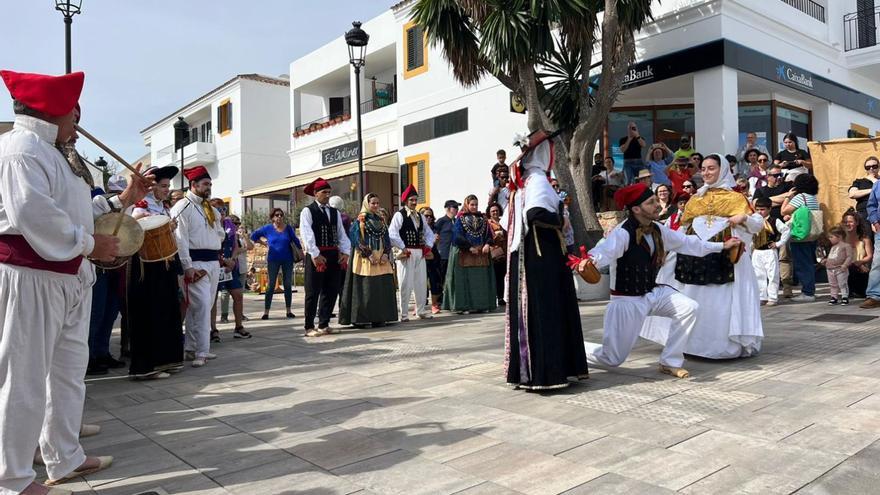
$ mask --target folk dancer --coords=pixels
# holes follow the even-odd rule
[[[346,273],[346,280],[340,302],[339,324],[360,326],[370,324],[374,327],[384,326],[388,322],[396,321],[398,316],[391,257],[391,244],[387,227],[378,213],[380,206],[380,198],[374,193],[368,193],[364,198],[361,209],[351,226],[349,236],[353,245],[351,266]]]
[[[300,227],[301,239],[306,256],[304,263],[305,273],[305,336],[315,337],[338,332],[329,325],[331,316],[340,288],[341,274],[347,267],[351,244],[343,225],[341,216],[337,210],[328,204],[332,190],[330,184],[322,178],[318,178],[304,188],[304,193],[316,199],[300,213]],[[318,326],[315,330],[315,319],[317,315]]]
[[[184,273],[184,292],[187,303],[185,326],[184,358],[191,361],[192,367],[201,367],[218,356],[210,352],[211,312],[215,298],[222,264],[227,265],[235,260],[222,260],[220,248],[226,234],[222,226],[220,212],[210,204],[212,180],[206,168],[201,165],[183,171],[191,186],[182,200],[175,204],[171,211],[171,217],[177,220],[175,235],[178,247],[178,254]]]
[[[695,236],[687,236],[658,222],[661,208],[657,197],[646,184],[635,184],[619,190],[614,196],[619,210],[627,210],[629,218],[609,234],[606,240],[589,251],[593,264],[598,268],[609,266],[611,270],[611,299],[605,313],[602,345],[586,343],[588,361],[616,367],[625,361],[637,341],[644,322],[651,315],[668,317],[672,320],[660,359],[659,372],[686,379],[690,374],[683,366],[685,344],[696,322],[697,303],[668,285],[658,285],[656,281],[658,273],[664,263],[666,250],[701,256],[737,246],[740,241],[734,238],[724,242],[705,242]]]
[[[0,70],[0,74],[13,99],[15,122],[12,130],[0,138],[0,321],[0,367],[5,373],[0,385],[0,494],[49,494],[49,487],[35,483],[32,462],[39,443],[51,486],[110,466],[112,457],[86,457],[79,442],[82,415],[85,395],[84,377],[88,362],[88,332],[94,268],[84,257],[111,262],[118,251],[118,238],[94,233],[94,218],[113,209],[120,210],[142,198],[151,180],[132,180],[125,192],[110,201],[100,196],[91,199],[91,174],[79,160],[69,163],[59,149],[76,138],[74,124],[78,118],[77,102],[83,86],[84,74],[79,72],[57,77]],[[71,492],[56,488],[52,493],[60,495]]]
[[[790,237],[790,228],[781,219],[770,216],[773,204],[769,197],[759,197],[754,202],[755,210],[764,220],[764,228],[754,236],[753,241],[752,263],[758,286],[761,305],[773,306],[777,305],[780,279],[779,260],[779,246],[785,245]]]
[[[169,373],[180,371],[183,361],[183,347],[179,344],[183,333],[183,320],[179,311],[172,310],[178,306],[178,277],[183,274],[179,253],[175,253],[165,260],[149,262],[142,261],[139,254],[133,255],[130,263],[127,289],[128,327],[130,331],[131,361],[128,375],[136,379],[160,379],[170,377]],[[177,225],[163,202],[169,198],[172,180],[179,171],[176,166],[151,167],[147,172],[156,176],[156,184],[143,200],[135,205],[132,216],[137,219],[149,217],[167,218],[173,232]]]
[[[480,313],[495,309],[497,301],[493,290],[495,286],[495,274],[489,253],[493,239],[486,217],[479,211],[477,196],[470,195],[465,198],[463,210],[458,216],[454,225],[453,243],[450,254],[450,266],[447,272],[443,293],[443,309],[462,314],[466,312]]]
[[[508,254],[505,354],[506,381],[517,388],[536,390],[563,388],[569,386],[569,376],[578,379],[587,377],[588,369],[584,351],[580,314],[571,270],[566,266],[567,256],[562,235],[562,205],[548,178],[553,162],[553,145],[551,136],[541,130],[519,141],[523,152],[513,165],[514,178],[510,182],[512,190],[507,210]]]
[[[429,319],[433,317],[431,311],[426,310],[427,286],[427,272],[425,256],[430,253],[436,237],[426,220],[417,210],[419,194],[411,184],[404,191],[400,197],[405,206],[393,215],[389,229],[389,234],[392,245],[397,250],[396,261],[400,287],[399,298],[400,322],[409,321],[409,307],[411,294],[415,296],[415,310],[414,315],[420,319]]]
[[[696,233],[701,239],[719,241],[733,237],[743,240],[742,246],[723,253],[709,253],[704,256],[679,255],[676,260],[675,277],[680,284],[680,291],[698,303],[696,324],[686,344],[685,353],[713,359],[725,359],[752,356],[760,351],[763,334],[758,288],[750,254],[753,235],[761,231],[765,220],[753,211],[745,196],[733,190],[735,183],[729,167],[720,154],[707,155],[701,165],[705,183],[688,202],[680,222],[690,233]],[[641,336],[664,345],[666,331],[670,323],[658,317],[644,326]]]

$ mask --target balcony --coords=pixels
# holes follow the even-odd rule
[[[781,0],[781,1],[798,10],[823,23],[826,23],[825,11],[825,7],[822,5],[812,0]],[[831,0],[835,2],[840,0]]]
[[[183,149],[184,153],[184,163],[185,167],[201,165],[209,165],[215,163],[217,160],[216,148],[214,143],[198,141],[185,145]],[[180,152],[174,149],[172,144],[161,149],[157,152],[155,166],[179,165],[180,161]]]
[[[871,9],[865,9],[850,13],[844,16],[844,39],[845,51],[849,51],[873,47],[877,45],[877,26],[880,19],[880,5]]]
[[[362,91],[362,98],[370,98],[361,102],[360,109],[362,115],[396,103],[397,99],[396,88],[394,84],[380,82],[374,79],[366,81]],[[294,138],[314,133],[348,121],[353,117],[347,104],[343,109],[311,121],[296,126],[293,133]]]

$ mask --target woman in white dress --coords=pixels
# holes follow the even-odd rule
[[[699,303],[696,326],[688,339],[686,354],[716,359],[726,359],[756,355],[760,351],[763,334],[757,283],[749,255],[753,235],[763,229],[763,219],[752,211],[745,196],[732,190],[736,183],[727,164],[718,154],[704,158],[701,169],[705,184],[688,202],[681,217],[681,227],[705,240],[721,240],[733,236],[744,240],[741,253],[722,252],[700,258],[680,255],[676,259],[675,278],[682,293]],[[665,345],[669,322],[662,318],[652,317],[644,324],[642,337]]]

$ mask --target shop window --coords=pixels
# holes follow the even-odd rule
[[[776,141],[775,150],[781,150],[784,146],[782,142],[785,134],[791,132],[798,136],[798,144],[800,149],[807,149],[807,143],[811,137],[811,116],[809,111],[777,103],[775,120],[776,128]]]
[[[695,125],[695,113],[693,107],[685,108],[672,108],[658,109],[656,112],[656,122],[655,127],[654,142],[660,142],[665,143],[668,147],[674,151],[680,147],[680,141],[683,134],[694,139]],[[654,143],[648,142],[649,145]]]
[[[462,109],[404,126],[404,145],[407,146],[468,130],[468,108],[462,108]]]
[[[230,100],[226,99],[219,104],[217,108],[218,132],[221,136],[224,136],[231,132],[232,128],[232,105]]]
[[[427,71],[428,67],[427,60],[428,47],[426,34],[423,28],[413,22],[409,22],[404,27],[403,37],[404,63],[405,67],[404,74],[405,79],[418,75]]]
[[[739,132],[737,149],[746,143],[748,133],[755,132],[757,139],[756,144],[763,146],[769,151],[773,151],[772,135],[773,137],[772,124],[772,108],[770,104],[741,104],[738,108],[738,126]]]
[[[628,123],[634,122],[641,136],[644,137],[647,147],[652,144],[654,133],[654,111],[648,110],[616,111],[609,113],[608,122],[608,137],[612,156],[618,169],[622,169],[623,165],[623,153],[620,149],[620,139],[627,137]],[[642,156],[643,158],[648,149],[642,149]]]
[[[402,168],[401,181],[401,191],[410,185],[413,185],[419,193],[419,207],[430,205],[429,154],[425,153],[418,155],[408,157],[405,164]]]
[[[867,127],[859,125],[860,124],[851,123],[850,127],[850,131],[848,133],[848,137],[866,138],[870,137],[870,131]]]

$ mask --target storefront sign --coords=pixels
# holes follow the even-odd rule
[[[653,80],[654,78],[654,68],[652,64],[648,64],[639,70],[632,68],[624,75],[623,86],[639,84],[643,84]]]
[[[510,93],[509,106],[510,112],[515,113],[526,114],[526,108],[525,101],[517,95],[512,91]]]
[[[801,88],[812,91],[814,89],[813,84],[812,74],[805,71],[788,66],[784,64],[781,64],[776,67],[776,79],[784,81],[798,86]]]
[[[358,141],[348,143],[321,151],[322,157],[322,165],[326,167],[354,160],[359,157],[359,150]]]

